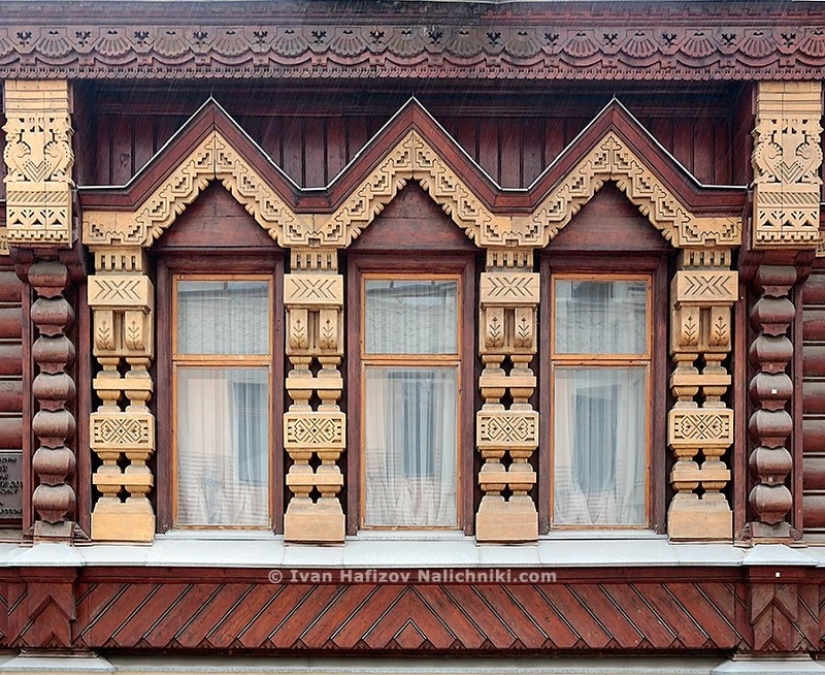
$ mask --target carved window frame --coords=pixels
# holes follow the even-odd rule
[[[349,256],[347,267],[347,371],[346,402],[348,415],[347,500],[347,534],[352,535],[365,531],[379,533],[392,531],[384,528],[362,528],[362,459],[363,437],[362,411],[363,405],[363,386],[361,349],[364,307],[361,293],[365,277],[423,278],[453,276],[459,280],[459,320],[460,330],[458,350],[459,371],[458,448],[458,525],[455,529],[416,527],[404,528],[409,531],[448,531],[472,535],[474,530],[475,476],[474,417],[476,406],[475,393],[477,351],[476,294],[476,254],[451,254],[413,259],[376,254],[360,253]]]
[[[549,250],[542,255],[540,261],[541,287],[539,360],[539,409],[542,422],[540,426],[539,467],[539,533],[558,532],[569,533],[578,529],[592,533],[615,531],[648,530],[657,533],[665,533],[668,448],[667,443],[667,413],[671,406],[667,383],[668,361],[668,254],[650,255],[639,254],[621,255],[575,255]],[[552,405],[553,369],[551,328],[553,323],[552,285],[556,275],[567,278],[574,276],[595,276],[606,280],[633,277],[646,276],[650,278],[650,372],[648,384],[649,421],[648,460],[648,482],[646,500],[648,507],[648,526],[631,526],[551,526],[553,470],[553,412]]]
[[[269,461],[271,523],[274,534],[282,533],[285,507],[284,480],[286,473],[286,456],[283,446],[283,417],[285,409],[284,382],[284,309],[283,296],[285,256],[278,251],[261,255],[220,255],[198,256],[169,251],[160,253],[157,259],[157,384],[156,413],[158,421],[157,488],[157,529],[160,533],[176,529],[174,509],[174,478],[176,473],[173,431],[175,406],[173,381],[174,281],[177,275],[195,275],[202,278],[226,279],[234,276],[268,277],[270,281],[271,336],[270,373],[271,390],[269,399],[271,454]],[[247,530],[251,528],[240,526],[218,526],[214,529]],[[197,531],[211,528],[185,526],[186,531]]]

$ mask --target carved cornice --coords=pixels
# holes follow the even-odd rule
[[[289,3],[264,11],[253,3],[211,2],[193,17],[188,7],[170,2],[171,8],[119,7],[114,3],[85,3],[78,9],[68,3],[44,2],[36,10],[13,0],[0,9],[0,78],[190,78],[194,77],[257,78],[261,77],[378,79],[399,77],[469,79],[615,79],[688,80],[816,79],[825,67],[825,24],[821,2],[788,9],[786,3],[740,3],[704,2],[699,13],[689,3],[672,8],[662,3],[622,3],[621,9],[571,2],[561,9],[553,3],[536,3],[521,7],[452,3],[442,8],[435,3],[370,3],[369,12],[345,2]]]
[[[730,217],[698,217],[689,212],[668,188],[615,132],[610,131],[551,192],[529,218],[521,219],[516,229],[532,232],[541,237],[541,246],[545,246],[595,194],[608,181],[613,181],[663,235],[669,241],[676,247],[712,245],[733,246],[741,243],[741,219]]]

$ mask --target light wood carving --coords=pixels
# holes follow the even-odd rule
[[[823,157],[820,143],[822,108],[822,82],[758,82],[756,124],[753,134],[755,142],[752,160],[754,171],[754,185],[753,240],[755,248],[817,247],[820,240],[819,223],[821,172]]]
[[[551,192],[532,215],[522,218],[514,218],[514,230],[534,232],[540,239],[539,246],[546,246],[607,181],[613,181],[663,235],[669,241],[676,247],[699,246],[733,246],[741,243],[741,219],[728,217],[698,217],[685,208],[671,192],[617,134],[609,132]]]
[[[218,131],[212,131],[152,194],[132,212],[114,211],[90,211],[83,214],[83,242],[94,247],[105,245],[151,246],[198,195],[214,180],[219,180],[224,186],[267,232],[281,245],[286,237],[294,238],[306,229],[303,218],[296,215],[254,169],[250,166]]]
[[[730,254],[711,255],[705,252],[685,251],[681,257],[681,269],[675,273],[671,286],[671,355],[676,366],[669,384],[676,401],[668,417],[668,442],[677,460],[669,477],[675,493],[668,511],[668,535],[673,540],[730,540],[732,536],[732,512],[722,491],[730,480],[730,471],[722,457],[733,442],[733,412],[722,400],[731,383],[731,377],[722,363],[731,350],[731,308],[738,298],[738,273],[721,267],[729,262]],[[701,496],[696,492],[701,485],[703,492]]]
[[[41,80],[24,81],[6,80],[5,85],[6,144],[2,155],[8,171],[5,180],[7,195],[6,237],[11,244],[31,246],[72,246],[72,171],[74,158],[71,146],[71,96],[69,84],[66,80],[45,81]]]
[[[102,369],[92,384],[102,404],[90,415],[91,447],[103,463],[93,476],[93,482],[102,495],[96,502],[92,515],[92,539],[107,541],[153,541],[155,529],[155,517],[148,495],[154,485],[154,477],[147,464],[155,450],[155,420],[147,405],[154,389],[149,370],[154,354],[153,334],[154,289],[150,279],[143,274],[143,251],[139,248],[121,249],[94,252],[98,271],[88,279],[88,303],[93,312],[93,352]],[[129,462],[124,471],[120,468],[124,458]],[[128,371],[121,375],[125,365]]]
[[[339,369],[343,355],[343,276],[328,270],[287,274],[284,278],[284,301],[287,313],[287,354],[292,366],[286,381],[286,389],[293,402],[284,416],[284,446],[293,463],[286,477],[286,485],[293,494],[286,511],[284,523],[284,537],[286,541],[332,543],[343,542],[345,534],[345,519],[338,495],[345,482],[338,463],[345,448],[346,430],[346,415],[340,410],[338,402],[343,392],[343,380]],[[312,469],[316,459],[319,463],[317,469]],[[326,256],[320,256],[318,260],[328,260]]]
[[[536,315],[539,298],[540,275],[520,268],[499,268],[481,274],[479,349],[485,366],[478,383],[485,403],[476,416],[476,444],[485,462],[477,477],[483,494],[476,518],[476,536],[479,541],[498,542],[515,542],[536,541],[538,534],[538,524],[536,506],[528,493],[536,481],[536,475],[528,461],[538,445],[539,413],[533,410],[529,400],[536,386],[536,379],[529,366],[536,351]],[[500,400],[509,393],[512,400],[509,410]],[[507,499],[501,493],[508,489],[511,496]]]

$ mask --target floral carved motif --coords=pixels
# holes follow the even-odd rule
[[[70,91],[68,81],[7,81],[5,86],[6,142],[3,159],[7,167],[6,183],[7,199],[6,236],[11,244],[69,246],[72,240],[71,174],[74,160],[71,143]]]
[[[823,158],[820,142],[821,127],[821,82],[762,82],[758,85],[756,126],[753,133],[755,141],[753,156],[754,178],[754,246],[760,248],[815,246],[819,244],[820,174]]]

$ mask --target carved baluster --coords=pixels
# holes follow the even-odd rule
[[[70,483],[75,471],[76,459],[68,444],[74,439],[76,425],[74,417],[67,406],[75,398],[75,384],[66,370],[75,360],[75,347],[65,333],[74,321],[74,310],[62,294],[69,284],[69,273],[65,265],[56,261],[34,263],[28,270],[28,281],[38,296],[31,308],[31,318],[38,335],[32,347],[32,355],[38,372],[32,384],[32,392],[39,409],[32,421],[32,429],[40,444],[32,459],[32,467],[39,483],[32,496],[32,505],[39,519],[34,523],[34,540],[71,541],[74,525],[75,493]]]
[[[676,366],[669,385],[676,400],[668,418],[668,441],[676,458],[670,479],[675,493],[668,511],[668,535],[675,540],[726,540],[732,537],[732,512],[722,491],[730,479],[730,472],[722,457],[732,443],[733,413],[722,399],[731,383],[730,375],[722,364],[731,349],[730,329],[731,307],[737,298],[737,273],[721,268],[730,264],[730,252],[686,251],[682,254],[681,267],[672,281],[671,355]],[[702,372],[695,366],[701,355]],[[701,395],[701,407],[695,398]],[[696,494],[701,485],[703,495]]]
[[[287,354],[293,367],[286,380],[287,392],[293,402],[284,417],[285,448],[294,462],[286,478],[286,485],[293,494],[285,514],[284,531],[286,541],[315,542],[343,542],[345,533],[344,515],[338,496],[343,486],[343,475],[338,464],[345,447],[346,419],[338,404],[343,392],[343,381],[340,370],[343,352],[343,277],[335,272],[334,254],[294,252],[293,269],[302,270],[285,276],[285,304],[287,312]],[[314,470],[311,463],[316,457],[321,464]],[[319,401],[315,410],[312,403],[315,395]],[[317,375],[312,374],[317,362]]]
[[[477,446],[485,462],[478,475],[479,485],[484,493],[476,519],[476,536],[479,541],[534,541],[538,535],[537,511],[529,492],[536,482],[536,475],[529,461],[538,444],[538,413],[533,410],[529,400],[535,390],[536,380],[529,366],[536,351],[535,328],[539,289],[539,277],[527,269],[499,269],[482,274],[480,304],[480,350],[484,367],[479,384],[484,403],[477,415]],[[532,262],[532,256],[506,255],[500,252],[492,252],[488,263],[505,262]],[[511,401],[509,410],[502,401],[509,394]],[[509,374],[502,367],[508,360],[510,364]],[[501,493],[507,489],[511,492],[508,499]],[[509,455],[509,467],[501,462]]]
[[[749,501],[755,520],[749,524],[750,535],[756,539],[787,539],[797,536],[786,519],[792,507],[792,495],[786,483],[793,466],[792,456],[785,445],[793,430],[793,421],[785,406],[793,394],[793,383],[787,372],[787,367],[793,356],[793,344],[786,334],[795,317],[795,308],[788,295],[797,279],[797,270],[792,266],[760,265],[755,280],[755,289],[762,294],[751,310],[751,325],[759,333],[750,346],[750,360],[759,370],[750,382],[751,401],[758,407],[749,420],[749,430],[754,446],[749,459],[750,471],[755,484],[750,493]]]
[[[96,255],[97,274],[89,278],[88,301],[94,313],[94,354],[102,369],[92,383],[101,403],[90,417],[92,450],[104,461],[93,477],[94,484],[101,493],[92,513],[92,539],[114,541],[150,541],[154,538],[155,516],[148,497],[154,485],[154,477],[147,464],[155,450],[155,420],[148,407],[154,387],[149,371],[154,353],[153,338],[154,289],[150,279],[143,274],[143,252],[139,249],[116,252],[110,250]],[[120,465],[124,457],[129,463],[122,472]],[[120,373],[125,363],[128,369],[122,378]]]

